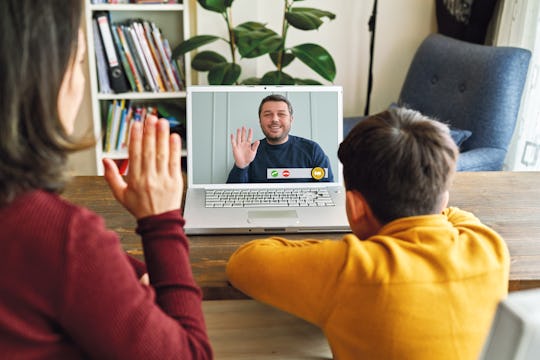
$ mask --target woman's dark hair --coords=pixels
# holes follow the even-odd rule
[[[273,102],[283,102],[287,104],[289,112],[289,115],[293,116],[293,109],[292,105],[289,100],[285,97],[281,95],[277,94],[271,94],[262,99],[261,103],[260,103],[258,111],[259,117],[260,117],[262,109],[264,103],[272,101]]]
[[[384,224],[399,218],[411,216],[431,214],[436,212],[441,203],[444,192],[449,189],[455,170],[458,150],[450,135],[448,126],[442,123],[428,118],[415,111],[403,108],[395,108],[369,117],[355,126],[339,147],[338,156],[343,165],[344,182],[347,190],[357,190],[364,196],[377,219]]]
[[[6,204],[19,194],[34,189],[44,189],[48,191],[58,192],[62,190],[66,181],[65,168],[67,155],[71,152],[88,146],[90,144],[79,144],[66,133],[60,121],[58,113],[58,95],[63,78],[76,53],[83,4],[82,0],[1,0],[0,5],[0,134],[0,205]]]

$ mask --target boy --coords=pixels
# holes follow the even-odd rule
[[[352,232],[339,241],[319,240],[290,241],[280,238],[253,241],[239,248],[232,256],[227,267],[227,273],[232,284],[250,296],[303,318],[322,328],[337,359],[477,359],[488,331],[497,303],[507,292],[509,265],[508,251],[502,238],[470,213],[454,208],[447,208],[449,190],[459,152],[451,138],[447,126],[405,108],[394,108],[368,118],[357,125],[340,146],[338,155],[342,163],[346,190],[346,211]]]

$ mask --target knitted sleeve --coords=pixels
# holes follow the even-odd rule
[[[139,359],[163,359],[167,358],[194,359],[212,358],[212,354],[206,332],[201,306],[201,293],[192,276],[189,260],[187,239],[182,228],[184,223],[179,211],[173,211],[139,220],[137,231],[142,237],[146,262],[152,286],[141,285],[132,266],[123,252],[116,234],[105,229],[102,218],[83,209],[72,215],[66,234],[65,263],[65,285],[57,291],[62,303],[60,321],[63,328],[87,357],[94,358]]]

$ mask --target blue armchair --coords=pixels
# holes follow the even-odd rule
[[[469,43],[438,34],[431,34],[422,42],[415,55],[410,66],[399,97],[398,104],[417,110],[426,115],[446,123],[451,127],[453,136],[460,147],[460,155],[457,166],[457,171],[492,171],[501,170],[514,129],[517,118],[531,54],[528,50],[511,47],[496,47]],[[344,129],[348,132],[358,118],[345,120]]]

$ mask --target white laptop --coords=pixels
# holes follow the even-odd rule
[[[186,222],[185,229],[188,234],[269,234],[311,232],[341,232],[350,231],[345,210],[345,193],[343,185],[341,165],[336,154],[342,138],[342,88],[337,86],[321,86],[192,86],[187,88],[187,188],[184,211]],[[267,168],[267,182],[227,184],[228,175],[234,164],[230,135],[243,126],[253,129],[253,140],[265,138],[259,124],[258,110],[262,99],[271,94],[277,94],[287,97],[293,108],[293,120],[289,135],[314,140],[328,157],[331,169],[325,168],[290,168],[283,164],[277,168]],[[333,180],[328,177],[329,173],[333,174]],[[294,178],[295,183],[286,178]]]

